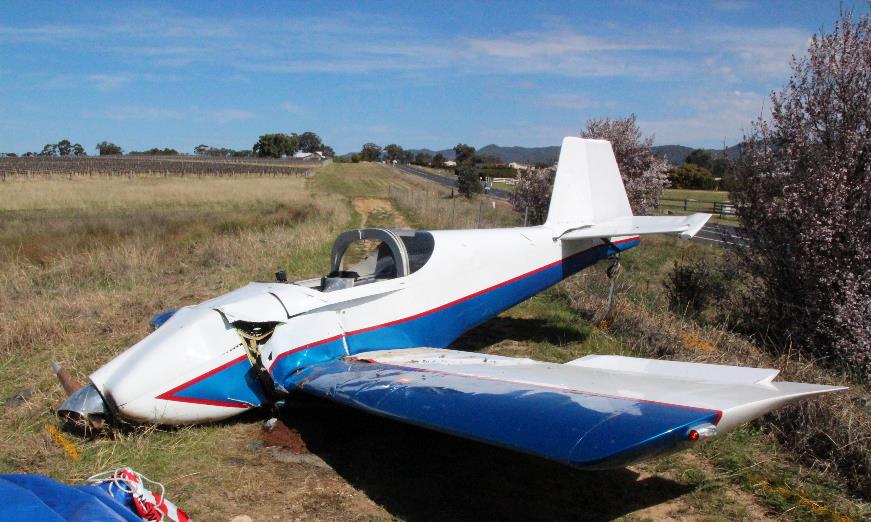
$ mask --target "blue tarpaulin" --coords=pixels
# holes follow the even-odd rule
[[[101,521],[120,521],[141,522],[142,520],[132,509],[131,496],[115,487],[110,488],[110,484],[69,486],[44,476],[23,474],[19,475],[0,475],[0,520],[9,522],[62,521],[82,522]]]

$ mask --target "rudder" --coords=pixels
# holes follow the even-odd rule
[[[567,137],[563,139],[546,225],[553,228],[567,229],[587,226],[623,217],[631,217],[632,213],[616,160],[610,142],[603,140],[584,139],[577,137]]]

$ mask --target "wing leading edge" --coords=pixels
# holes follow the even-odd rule
[[[769,378],[753,384],[760,370],[746,369],[749,373],[742,379],[739,368],[693,364],[693,377],[680,376],[673,366],[657,374],[657,365],[639,370],[639,364],[625,364],[626,369],[600,364],[584,365],[584,359],[561,365],[505,357],[448,350],[425,348],[371,352],[309,367],[299,376],[298,389],[356,408],[420,426],[540,456],[582,468],[614,468],[688,446],[691,432],[696,427],[718,425],[721,433],[793,399],[839,389],[834,387],[791,383],[771,383]],[[729,375],[739,377],[723,383]],[[705,378],[706,368],[713,377]]]

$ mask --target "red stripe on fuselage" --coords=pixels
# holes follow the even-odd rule
[[[530,271],[431,309],[403,318],[345,333],[345,337],[399,324],[419,318],[445,309],[535,274],[552,267],[557,266],[575,257],[608,245],[604,244],[594,246]],[[159,399],[210,405],[243,408],[249,407],[235,403],[180,397],[173,396],[174,394],[208,377],[245,358],[245,355],[227,363],[158,396]],[[342,334],[305,344],[278,355],[269,367],[269,371],[284,357],[340,339]],[[641,239],[637,236],[618,241],[610,244],[617,245]]]
[[[357,329],[346,333],[346,337],[403,323],[435,313],[492,291],[561,264],[577,256],[607,245],[598,245],[575,253],[567,257],[553,262],[502,282],[462,297],[428,310],[412,315],[384,323]],[[315,345],[331,340],[333,338],[295,348],[278,356],[269,368],[271,370],[279,360],[287,354],[295,353]],[[616,245],[639,240],[638,235],[612,243]]]
[[[248,355],[242,355],[208,372],[182,384],[156,397],[159,399],[200,404],[238,408],[247,408],[250,406],[237,402],[232,402],[218,401],[207,399],[180,397],[174,396],[174,394],[207,378],[237,363],[246,359]]]

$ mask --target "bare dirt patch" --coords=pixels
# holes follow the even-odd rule
[[[360,228],[365,228],[370,219],[377,216],[379,221],[393,221],[395,227],[408,227],[407,223],[405,219],[394,207],[391,201],[387,199],[371,198],[355,198],[352,202],[354,210],[360,215],[361,219]]]
[[[262,441],[267,446],[281,447],[297,454],[305,454],[310,452],[298,429],[289,428],[279,419],[271,428],[264,425],[261,434]]]

